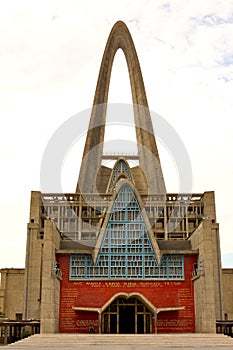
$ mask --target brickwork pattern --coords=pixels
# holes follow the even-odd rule
[[[130,293],[135,292],[141,293],[153,304],[157,307],[171,307],[184,306],[185,310],[175,311],[162,312],[158,314],[157,327],[158,333],[169,332],[195,332],[194,308],[193,285],[192,278],[193,266],[196,262],[196,256],[185,256],[185,280],[181,281],[144,281],[146,280],[136,281],[129,280],[121,281],[114,280],[102,281],[69,281],[69,255],[61,255],[56,258],[60,265],[63,275],[60,292],[60,306],[59,331],[63,333],[83,333],[88,332],[88,326],[91,322],[98,330],[98,314],[93,312],[76,311],[72,309],[73,306],[95,308],[101,307],[111,298],[116,294],[122,292]],[[154,329],[154,324],[151,328]]]

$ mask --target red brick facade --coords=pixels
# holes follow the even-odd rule
[[[184,306],[184,310],[159,312],[157,322],[157,329],[158,333],[169,332],[195,332],[193,285],[192,278],[193,267],[197,260],[196,256],[185,256],[184,262],[185,264],[185,281],[147,281],[143,280],[137,281],[134,280],[116,281],[111,280],[107,281],[90,281],[86,280],[80,281],[73,281],[69,280],[69,266],[70,256],[57,256],[63,276],[60,292],[60,315],[59,328],[60,332],[71,333],[83,333],[88,332],[88,328],[91,323],[94,327],[96,332],[98,332],[98,312],[86,312],[76,311],[72,309],[73,306],[80,307],[98,308],[103,306],[106,302],[116,294],[122,292],[129,293],[136,292],[141,294],[151,302],[155,306],[158,308],[175,307]],[[154,329],[154,325],[152,325],[152,330]]]

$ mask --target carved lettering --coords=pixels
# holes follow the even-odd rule
[[[132,282],[124,282],[123,284],[123,288],[135,288],[137,284],[138,283]]]
[[[101,286],[101,282],[94,282],[90,281],[92,282],[86,282],[86,286],[88,286],[92,288],[100,288]]]
[[[95,326],[97,327],[98,325],[98,320],[87,320],[83,319],[81,320],[77,320],[76,322],[76,326],[79,327],[89,327],[90,325]]]
[[[105,286],[108,287],[117,288],[115,287],[120,287],[120,282],[105,282]]]

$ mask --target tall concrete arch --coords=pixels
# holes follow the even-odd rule
[[[83,156],[77,187],[77,191],[86,192],[96,192],[95,184],[97,173],[101,166],[104,138],[107,106],[109,87],[112,68],[115,55],[118,49],[122,49],[126,59],[127,63],[130,80],[134,110],[134,116],[139,159],[139,164],[146,176],[148,192],[153,193],[164,194],[166,190],[159,157],[150,114],[142,75],[139,62],[134,44],[128,28],[122,21],[118,21],[113,27],[110,33],[105,49],[102,60],[96,88],[91,116]]]

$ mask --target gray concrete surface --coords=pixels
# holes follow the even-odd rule
[[[10,345],[6,346],[6,350],[27,350],[31,349],[36,350],[51,349],[66,350],[70,349],[83,350],[88,350],[92,349],[101,350],[115,350],[119,349],[124,350],[143,350],[160,349],[164,350],[175,349],[181,349],[183,350],[192,348],[195,349],[216,350],[225,349],[233,349],[233,338],[228,337],[221,334],[184,334],[132,335],[101,335],[67,334],[39,334]]]

